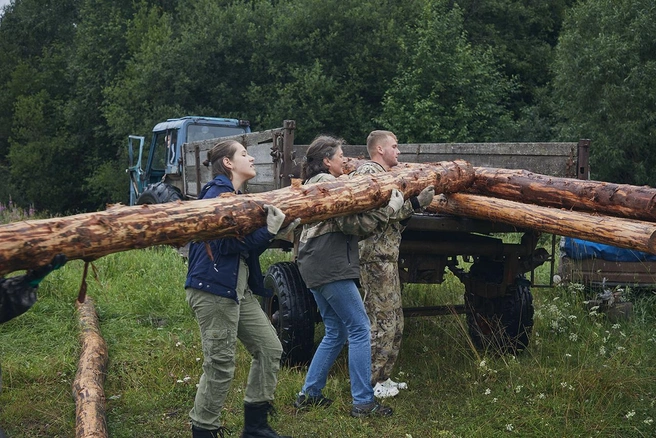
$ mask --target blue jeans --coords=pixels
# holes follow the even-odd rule
[[[374,401],[374,395],[371,383],[371,357],[370,324],[360,294],[353,280],[340,280],[311,289],[317,304],[325,326],[325,334],[310,364],[302,392],[308,396],[320,396],[326,384],[328,372],[348,339],[348,362],[352,396],[354,405],[366,404]]]

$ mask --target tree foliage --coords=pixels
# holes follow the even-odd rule
[[[0,19],[0,179],[0,203],[11,197],[17,203],[57,212],[93,211],[113,202],[127,202],[126,139],[128,134],[148,135],[154,124],[171,116],[206,115],[249,119],[256,130],[279,126],[284,119],[297,120],[297,141],[306,143],[322,132],[341,136],[351,143],[363,143],[369,130],[384,127],[394,130],[402,141],[550,140],[554,131],[569,141],[585,134],[593,139],[593,150],[614,158],[615,163],[593,161],[593,168],[605,176],[620,181],[631,168],[632,181],[649,182],[653,78],[653,8],[645,1],[558,0],[549,3],[524,0],[272,0],[183,2],[179,0],[65,0],[44,3],[37,0],[14,0]],[[562,32],[563,18],[572,4],[576,5]],[[560,37],[558,57],[554,63],[554,49]]]
[[[400,43],[405,52],[392,85],[387,91],[380,120],[388,128],[394,131],[402,141],[411,142],[487,141],[500,139],[511,126],[511,115],[505,104],[513,92],[513,83],[499,72],[492,55],[488,50],[473,47],[466,41],[460,8],[448,9],[447,2],[426,1],[423,5],[421,14],[410,30],[404,33]]]
[[[651,0],[590,0],[575,6],[565,22],[554,66],[555,76],[554,87],[558,114],[561,118],[560,133],[563,138],[587,137],[593,140],[591,163],[592,176],[596,179],[606,180],[620,183],[656,185],[656,175],[652,170],[656,164],[656,28],[656,7]]]

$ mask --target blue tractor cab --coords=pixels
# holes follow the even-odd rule
[[[168,194],[175,195],[175,181],[181,177],[183,163],[182,150],[182,144],[196,141],[214,139],[247,133],[251,132],[249,122],[244,120],[225,118],[194,116],[184,116],[186,117],[168,119],[155,125],[150,143],[144,152],[145,137],[129,135],[128,144],[129,167],[127,171],[130,176],[130,205],[146,203],[153,203],[154,191],[166,190]],[[137,156],[135,157],[136,142],[139,143]],[[162,187],[168,179],[173,183]],[[142,169],[142,161],[146,162],[145,169]]]

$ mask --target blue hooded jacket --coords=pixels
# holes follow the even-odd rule
[[[229,237],[208,241],[214,262],[208,255],[205,242],[191,242],[189,251],[188,272],[185,286],[217,295],[227,297],[238,301],[236,291],[240,256],[246,256],[246,260],[249,270],[248,284],[253,293],[263,296],[272,296],[272,291],[264,287],[259,257],[262,252],[267,249],[274,236],[265,226],[242,238]],[[234,193],[234,188],[231,181],[224,175],[219,175],[205,185],[198,199],[219,197],[222,193]]]

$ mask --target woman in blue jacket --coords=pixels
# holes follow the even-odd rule
[[[297,219],[281,231],[285,216],[276,206],[264,205],[267,212],[267,224],[248,235],[238,238],[222,238],[205,242],[195,242],[190,245],[188,272],[185,284],[187,302],[195,313],[200,329],[204,357],[203,371],[190,415],[193,438],[216,438],[226,432],[219,417],[235,372],[236,340],[240,340],[252,356],[252,361],[244,397],[244,411],[245,425],[242,437],[280,437],[267,423],[267,415],[271,411],[282,352],[282,347],[275,331],[254,295],[270,296],[271,292],[264,288],[259,257],[274,238],[291,233],[301,220]],[[208,159],[204,164],[211,167],[214,179],[205,185],[199,199],[218,197],[224,193],[239,194],[243,184],[255,176],[254,160],[243,145],[235,141],[225,141],[217,144],[208,152]]]

